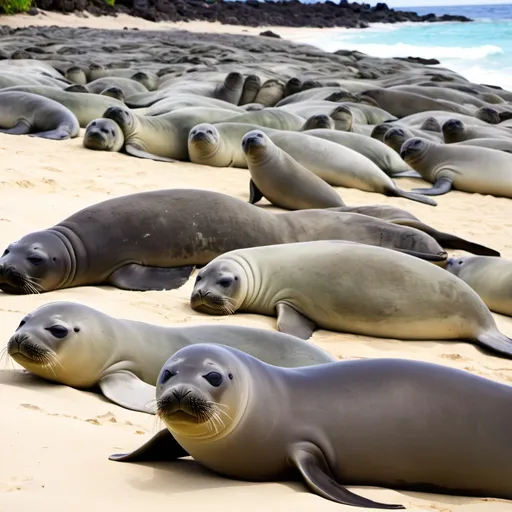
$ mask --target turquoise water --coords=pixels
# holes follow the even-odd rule
[[[512,89],[512,5],[488,5],[486,6],[466,6],[411,8],[401,8],[401,10],[412,10],[421,14],[432,12],[440,15],[445,13],[465,15],[476,20],[472,23],[458,23],[386,24],[376,25],[364,30],[341,30],[301,41],[309,43],[328,51],[334,51],[341,48],[358,50],[371,55],[381,57],[401,57],[412,56],[439,59],[442,65],[453,69],[471,81],[496,85]]]

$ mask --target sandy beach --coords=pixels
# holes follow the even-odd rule
[[[0,376],[0,399],[2,423],[0,477],[0,512],[26,511],[31,510],[59,512],[163,510],[200,511],[206,508],[225,511],[348,511],[357,509],[330,502],[308,492],[302,483],[250,483],[224,479],[204,469],[190,458],[175,463],[121,464],[108,461],[110,454],[134,449],[163,427],[155,417],[118,407],[100,395],[46,382],[25,372],[4,354]],[[201,188],[225,193],[246,201],[249,196],[247,170],[201,166],[183,162],[170,164],[134,158],[123,154],[92,151],[83,148],[81,137],[65,141],[50,141],[36,138],[0,134],[0,249],[29,232],[47,228],[84,207],[103,200],[131,193],[166,188]],[[110,287],[83,287],[56,291],[40,295],[15,296],[0,292],[0,351],[4,347],[23,316],[44,303],[62,300],[77,301],[112,315],[161,325],[222,323],[275,329],[275,319],[242,313],[229,317],[210,317],[194,312],[188,303],[195,275],[179,290],[160,292],[129,292]],[[506,258],[512,258],[512,200],[454,191],[437,198],[438,208],[352,189],[339,190],[347,204],[389,204],[405,209],[436,228],[494,248]],[[386,340],[318,330],[310,341],[342,359],[378,357],[394,357],[427,361],[465,370],[497,381],[512,384],[512,362],[489,354],[466,342],[450,342]],[[1,17],[0,23],[11,26],[48,25],[121,29],[125,27],[147,29],[181,28],[194,31],[257,34],[265,28],[249,28],[203,23],[157,24],[126,16],[95,18],[49,13],[36,16]],[[479,499],[358,487],[350,489],[376,501],[404,504],[409,511],[462,512],[505,512],[512,509],[510,501],[495,499]],[[298,40],[313,34],[312,29],[271,28],[283,37]],[[494,315],[501,331],[512,338],[512,318]],[[402,178],[399,185],[406,190],[429,184]]]

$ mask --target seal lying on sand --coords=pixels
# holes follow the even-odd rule
[[[464,281],[475,290],[489,308],[492,311],[506,315],[512,316],[512,261],[507,259],[494,257],[478,256],[463,256],[456,258],[450,258],[446,269]]]
[[[502,151],[473,146],[463,146],[451,144],[436,144],[417,137],[404,142],[400,153],[402,158],[426,180],[435,185],[429,189],[414,189],[415,192],[430,195],[442,195],[447,193],[452,189],[473,193],[488,194],[500,197],[507,197],[512,198],[512,155]]]
[[[37,95],[24,92],[0,92],[0,132],[17,135],[29,134],[46,139],[62,140],[77,137],[80,129],[79,122],[73,113],[62,105],[50,99]]]
[[[278,481],[301,477],[312,493],[339,503],[371,509],[400,509],[404,506],[379,503],[353,493],[345,485],[379,486],[405,490],[512,499],[512,449],[508,441],[512,427],[512,387],[467,372],[430,363],[400,359],[369,359],[342,361],[309,368],[284,369],[269,365],[233,348],[215,345],[197,344],[180,350],[166,362],[159,375],[156,394],[158,414],[167,427],[142,446],[131,453],[111,455],[110,460],[127,462],[172,460],[190,455],[202,465],[224,476],[249,481]]]
[[[321,349],[298,338],[273,331],[228,325],[202,325],[167,327],[112,317],[97,310],[78,303],[60,301],[45,304],[24,317],[7,345],[8,354],[23,367],[42,378],[85,390],[98,386],[104,395],[118,405],[134,410],[155,414],[155,383],[163,364],[178,350],[190,344],[201,343],[219,343],[237,348],[271,364],[288,367],[297,367],[331,362],[337,360]]]
[[[0,287],[4,292],[17,294],[38,293],[75,286],[109,284],[122,289],[143,291],[179,288],[187,281],[195,265],[204,265],[220,254],[238,248],[312,240],[335,239],[346,239],[385,245],[434,261],[445,261],[448,255],[433,238],[415,229],[392,225],[383,221],[377,223],[361,216],[321,210],[311,210],[282,214],[269,212],[227,195],[210,191],[189,189],[172,189],[132,194],[94,204],[76,213],[49,229],[31,233],[9,245],[0,259]]]
[[[310,337],[317,326],[324,329],[387,338],[410,339],[465,339],[482,345],[502,356],[512,358],[512,340],[500,332],[489,310],[479,297],[466,283],[442,269],[416,258],[380,247],[340,241],[318,241],[237,250],[219,256],[199,271],[191,297],[191,307],[195,310],[214,315],[231,314],[238,310],[271,316],[277,315],[278,330],[306,339]]]
[[[89,149],[96,150],[119,152],[123,148],[124,142],[124,137],[121,129],[114,120],[100,118],[92,121],[87,125],[83,140],[83,146]]]

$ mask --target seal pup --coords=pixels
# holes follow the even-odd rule
[[[412,189],[416,192],[428,195],[443,195],[453,189],[467,192],[493,195],[499,197],[507,197],[512,198],[512,155],[501,151],[473,146],[461,146],[449,144],[436,144],[420,138],[413,138],[403,144],[400,154],[402,158],[426,180],[435,185],[429,189]]]
[[[4,92],[0,91],[0,132],[16,135],[29,134],[36,137],[57,140],[62,140],[77,137],[80,129],[78,120],[70,110],[53,100],[31,93],[15,91]]]
[[[271,364],[282,366],[298,367],[331,362],[337,360],[323,350],[298,338],[271,330],[259,329],[228,325],[201,325],[165,327],[142,322],[112,317],[100,311],[78,303],[63,301],[46,303],[23,317],[18,327],[7,344],[7,353],[19,364],[32,373],[42,378],[80,389],[89,389],[98,387],[105,396],[115,403],[129,409],[154,414],[155,383],[162,366],[177,350],[194,343],[215,343],[235,347]]]
[[[136,157],[168,162],[175,160],[188,161],[188,155],[187,142],[190,129],[199,123],[221,121],[233,115],[232,111],[215,108],[189,107],[177,110],[169,113],[156,116],[141,116],[127,109],[116,107],[111,107],[104,112],[103,117],[114,120],[120,127],[123,132],[125,143],[124,149],[129,154]]]
[[[338,503],[372,509],[399,509],[403,506],[375,502],[352,492],[344,486],[357,485],[379,486],[402,490],[512,499],[512,452],[508,442],[511,427],[512,387],[464,371],[427,362],[386,358],[341,361],[315,367],[288,369],[272,366],[233,348],[216,345],[198,344],[181,349],[167,361],[159,375],[156,394],[158,414],[167,427],[132,453],[110,455],[110,460],[124,462],[173,460],[191,455],[198,463],[224,476],[247,481],[278,481],[301,478],[312,493]]]
[[[446,267],[447,270],[461,279],[475,290],[492,312],[493,311],[508,316],[512,316],[512,261],[507,259],[497,257],[485,256],[461,256],[463,257],[450,258]]]
[[[30,233],[8,246],[0,258],[0,289],[7,293],[20,294],[41,293],[53,290],[78,286],[108,284],[122,289],[139,291],[173,289],[178,288],[186,282],[196,265],[204,265],[220,254],[237,248],[315,240],[355,238],[365,243],[388,244],[396,248],[433,261],[445,261],[448,255],[433,238],[415,229],[386,224],[374,230],[367,219],[325,210],[312,210],[284,213],[271,213],[229,195],[204,190],[184,189],[169,189],[131,194],[94,204],[81,210],[48,229]]]
[[[235,250],[219,256],[199,271],[190,300],[192,310],[217,315],[233,314],[237,310],[277,317],[278,330],[307,340],[317,327],[329,330],[372,336],[410,340],[432,339],[441,340],[464,339],[483,346],[501,356],[512,358],[512,340],[499,331],[491,313],[479,296],[464,282],[443,269],[416,258],[380,247],[342,241],[318,241]]]
[[[471,139],[490,138],[512,140],[512,132],[506,129],[494,127],[484,127],[476,125],[467,125],[463,122],[457,119],[451,119],[442,124],[442,131],[445,143],[449,144]]]
[[[251,174],[249,203],[253,204],[258,202],[262,197],[266,197],[272,204],[290,210],[344,206],[344,202],[338,194],[330,185],[301,165],[288,154],[276,146],[262,131],[254,130],[247,133],[243,138],[241,144],[246,157],[249,170]]]
[[[378,193],[389,196],[399,197],[433,206],[438,204],[425,197],[399,189],[390,177],[383,172],[380,168],[367,158],[354,150],[327,140],[309,136],[306,132],[302,133],[296,132],[277,132],[271,135],[272,142],[304,167],[331,185]]]
[[[124,138],[122,130],[116,122],[110,119],[101,118],[92,121],[87,125],[83,140],[83,146],[88,149],[95,150],[119,152],[123,148],[124,142]]]

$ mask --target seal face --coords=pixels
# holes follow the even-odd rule
[[[120,151],[124,142],[124,137],[120,127],[116,122],[110,119],[104,119],[100,118],[92,121],[87,125],[83,141],[84,148],[85,147],[92,150],[113,151]]]

